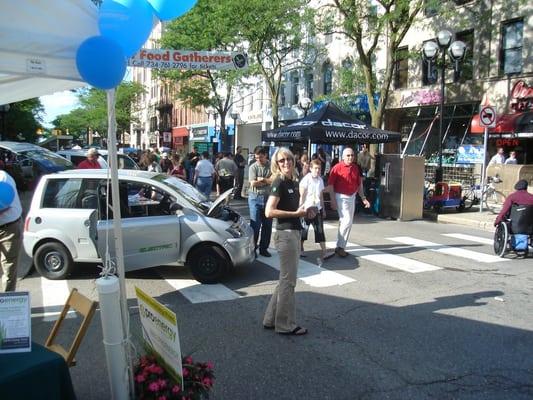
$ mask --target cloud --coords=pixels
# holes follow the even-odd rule
[[[67,91],[58,92],[51,95],[41,96],[40,99],[43,105],[45,110],[44,117],[44,126],[48,127],[52,127],[51,122],[59,115],[64,114],[68,114],[70,111],[79,106],[78,100],[76,94],[72,92],[67,90]]]

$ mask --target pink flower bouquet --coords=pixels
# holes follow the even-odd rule
[[[170,376],[160,364],[155,356],[151,355],[145,355],[140,358],[138,364],[135,366],[134,375],[136,398],[140,400],[169,400],[173,399],[182,400],[200,400],[209,398],[209,393],[214,383],[213,363],[209,362],[205,363],[196,362],[189,356],[182,359],[183,388],[171,375]]]

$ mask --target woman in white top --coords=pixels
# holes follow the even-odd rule
[[[202,158],[196,165],[195,170],[194,183],[197,189],[206,196],[208,200],[209,200],[212,189],[213,179],[215,172],[213,165],[209,160],[209,154],[206,150],[202,154]]]

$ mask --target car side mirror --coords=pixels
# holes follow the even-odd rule
[[[179,204],[175,202],[173,202],[170,206],[169,208],[170,212],[175,213],[175,212],[183,209],[183,207]]]

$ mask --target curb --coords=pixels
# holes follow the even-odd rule
[[[440,213],[437,217],[437,222],[440,223],[453,224],[457,224],[467,226],[471,226],[483,230],[490,232],[494,232],[495,228],[493,225],[495,217],[491,215],[492,219],[488,220],[487,221],[486,216],[479,216],[479,219],[462,218],[458,216],[454,215],[440,215]]]

